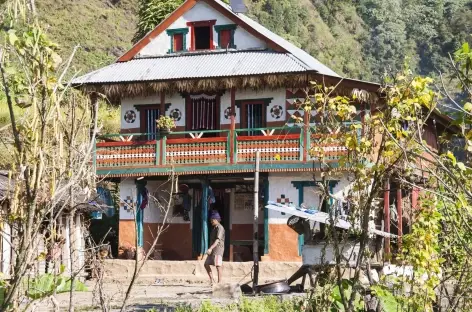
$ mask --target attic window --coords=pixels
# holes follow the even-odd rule
[[[208,21],[190,22],[186,24],[191,28],[191,51],[198,50],[210,50],[214,49],[213,38],[213,27],[216,23],[216,20],[212,20]]]
[[[178,52],[187,51],[186,39],[188,32],[188,28],[183,28],[179,29],[173,29],[167,30],[167,34],[169,35],[170,39],[170,46],[169,53],[173,53]]]
[[[214,27],[216,32],[218,33],[218,48],[220,49],[224,49],[228,48],[235,49],[236,47],[234,40],[235,31],[237,27],[238,26],[234,24],[231,24],[227,25],[218,25]]]

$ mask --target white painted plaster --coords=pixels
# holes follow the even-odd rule
[[[179,110],[181,115],[180,120],[175,120],[175,123],[177,127],[185,126],[186,116],[185,98],[183,98],[180,94],[176,93],[170,96],[166,94],[166,98],[165,102],[171,104],[169,108],[167,109],[166,114],[169,117],[173,110],[177,109]]]
[[[136,200],[136,187],[134,179],[130,178],[124,180],[120,182],[120,220],[134,220],[134,215],[132,211],[130,210],[125,210],[124,205],[124,200],[126,200],[127,196],[133,197],[133,201],[135,204]]]
[[[134,107],[137,105],[141,105],[160,104],[160,94],[155,94],[157,95],[146,97],[124,98],[121,101],[121,129],[125,129],[138,128],[140,127],[140,115],[139,111]],[[136,112],[136,120],[132,123],[127,123],[124,118],[126,112],[130,110]]]
[[[295,175],[283,173],[271,173],[269,176],[269,201],[276,201],[283,194],[287,198],[295,205],[299,205],[299,192],[296,187],[292,183],[292,181],[313,181],[313,174],[307,173],[300,173]],[[304,187],[304,204],[309,207],[315,207],[319,210],[320,201],[319,197],[320,193],[315,187]],[[350,186],[346,176],[341,174],[331,179],[333,180],[339,180],[338,184],[334,188],[332,193],[336,196],[341,196],[346,193]],[[269,223],[274,224],[285,224],[290,216],[289,214],[283,215],[279,212],[269,210]],[[320,179],[320,177],[317,173],[316,179]]]
[[[198,2],[195,6],[185,13],[173,23],[169,26],[168,30],[186,28],[188,22],[193,22],[211,20],[216,20],[216,25],[235,24],[232,21],[220,13],[204,2]],[[139,54],[141,56],[155,56],[167,54],[170,49],[171,40],[166,31],[164,31],[150,42],[149,44],[142,48]],[[266,43],[255,37],[240,27],[238,27],[235,32],[235,43],[238,49],[264,48],[268,47]],[[187,51],[190,47],[191,41],[191,33],[190,29],[186,37],[186,45]],[[218,37],[217,33],[213,28],[213,43],[215,47],[218,45]]]
[[[286,89],[281,88],[274,90],[269,89],[261,90],[239,89],[236,92],[235,97],[236,101],[241,100],[255,100],[260,99],[273,98],[273,99],[267,108],[267,113],[266,118],[267,122],[282,121],[286,120],[285,100],[286,94]],[[231,91],[227,90],[221,98],[221,113],[220,124],[231,124],[231,119],[226,119],[224,113],[226,109],[231,107]],[[271,108],[277,105],[282,107],[282,114],[279,119],[272,117]],[[240,123],[241,108],[236,108],[236,115],[235,122]]]
[[[231,224],[253,224],[253,220],[254,216],[253,206],[249,209],[246,210],[242,209],[237,209],[238,205],[237,203],[248,200],[253,201],[254,194],[248,194],[234,193],[234,204],[229,206],[232,208],[230,212],[231,216]],[[259,211],[259,224],[264,224],[264,212],[261,208]]]

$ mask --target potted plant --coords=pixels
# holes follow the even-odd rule
[[[165,116],[161,116],[160,118],[156,120],[157,125],[156,125],[160,132],[160,133],[165,135],[170,133],[172,129],[176,128],[174,119],[171,117]]]

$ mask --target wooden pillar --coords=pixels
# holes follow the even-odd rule
[[[157,138],[160,142],[156,142],[156,153],[160,152],[160,155],[156,155],[156,161],[158,158],[158,161],[160,165],[164,165],[166,164],[165,155],[165,147],[166,141],[161,137],[159,132]],[[160,116],[165,116],[165,92],[161,92],[160,97],[160,107],[159,112]]]
[[[235,100],[236,94],[236,90],[233,86],[233,88],[231,88],[231,118],[230,139],[230,143],[229,141],[230,147],[230,163],[233,164],[235,163],[235,127],[236,129],[235,120],[236,111]]]
[[[385,232],[390,233],[390,213],[389,209],[390,197],[390,184],[388,180],[385,182],[384,199],[384,230]],[[385,254],[390,254],[390,238],[386,236],[385,240],[385,244],[384,248]]]
[[[402,221],[403,221],[402,216],[403,209],[402,204],[402,191],[400,185],[401,184],[398,184],[397,195],[397,208],[398,224],[397,229],[398,227],[398,248],[400,252],[402,245],[403,226]]]
[[[209,242],[208,241],[209,237],[208,236],[208,222],[209,190],[209,186],[207,181],[206,181],[202,183],[202,207],[201,216],[202,220],[201,237],[201,249],[200,251],[202,257],[206,252],[207,251]]]
[[[160,116],[165,116],[165,103],[166,99],[165,92],[161,92],[160,97],[160,106],[159,113],[160,111]]]
[[[141,204],[143,200],[142,192],[145,187],[147,182],[145,180],[141,180],[136,182],[137,197],[136,204],[136,216],[137,222],[136,233],[138,240],[138,247],[143,247],[144,237],[143,228],[144,212],[142,208],[141,210]]]

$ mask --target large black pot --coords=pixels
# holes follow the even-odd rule
[[[269,294],[285,294],[290,292],[290,287],[288,284],[287,280],[281,280],[283,281],[279,281],[263,285],[259,285],[256,289],[258,293]]]

